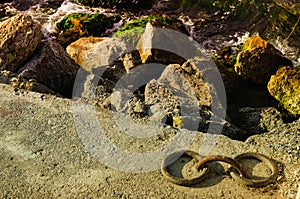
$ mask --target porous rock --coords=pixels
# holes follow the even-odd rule
[[[33,20],[29,15],[18,14],[0,23],[0,70],[9,70],[13,72],[17,71],[22,65],[33,53],[41,42],[43,34],[42,33],[40,24],[33,21]]]
[[[271,95],[287,110],[293,115],[295,116],[299,116],[300,114],[300,71],[299,69],[288,66],[283,66],[285,67],[282,67],[277,71],[275,75],[271,76],[270,80],[268,84],[268,89]]]
[[[204,82],[202,74],[198,69],[192,62],[188,61],[181,66],[178,64],[171,64],[167,66],[161,75],[157,80],[153,80],[148,83],[145,88],[145,101],[146,105],[151,106],[158,104],[163,108],[165,113],[170,117],[173,118],[173,121],[180,120],[185,120],[186,126],[193,126],[187,124],[193,122],[190,117],[199,117],[199,109],[202,118],[210,118],[210,111],[206,112],[207,108],[209,109],[211,105],[211,98],[210,91],[208,85]],[[177,127],[183,126],[180,124],[178,124],[175,122]],[[182,119],[178,119],[179,115]],[[189,116],[187,120],[185,116]],[[153,115],[158,114],[154,112]]]

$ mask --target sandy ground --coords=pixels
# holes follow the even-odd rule
[[[236,183],[227,173],[228,165],[221,163],[212,164],[213,169],[206,180],[191,187],[178,186],[165,180],[159,169],[147,172],[127,172],[105,165],[103,161],[95,158],[89,150],[89,146],[85,147],[81,138],[82,132],[77,131],[75,123],[71,100],[58,98],[53,96],[15,90],[9,86],[0,84],[0,198],[240,198],[295,198],[298,190],[300,173],[300,164],[299,157],[295,158],[295,154],[288,154],[284,151],[276,151],[272,146],[276,144],[272,139],[279,136],[271,133],[261,136],[255,136],[244,142],[234,141],[221,135],[217,136],[218,141],[209,154],[218,154],[233,157],[238,154],[250,151],[255,152],[260,152],[275,159],[280,167],[280,174],[275,183],[261,188],[250,188]],[[108,138],[116,145],[125,150],[140,153],[159,149],[167,144],[179,131],[172,128],[159,128],[157,135],[142,139],[138,139],[125,133],[116,121],[122,119],[106,110],[97,111],[97,120],[105,131]],[[169,167],[172,173],[183,176],[193,163],[190,159],[182,158]],[[252,171],[253,175],[262,176],[267,176],[270,172],[263,163],[252,160],[247,163],[247,167]],[[188,148],[198,151],[206,134],[197,133],[195,139]],[[289,143],[291,138],[287,138],[281,142]],[[140,162],[134,162],[133,165],[144,165]],[[140,128],[146,124],[138,124]],[[300,139],[296,135],[295,139]]]

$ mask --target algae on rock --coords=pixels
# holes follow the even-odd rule
[[[112,28],[114,23],[115,23],[122,19],[117,15],[110,16],[106,16],[103,14],[92,14],[78,13],[75,13],[67,15],[56,24],[57,28],[64,31],[71,29],[75,29],[80,31],[81,35],[88,36],[102,36],[105,31],[110,28]]]
[[[296,116],[300,116],[300,69],[295,68],[288,66],[284,66],[279,69],[276,74],[272,76],[268,84],[268,89],[270,93],[280,104],[282,106],[287,110],[293,115]]]
[[[144,32],[146,27],[146,25],[148,22],[152,25],[156,27],[166,28],[181,32],[188,35],[188,31],[186,29],[184,25],[180,20],[170,17],[166,15],[152,15],[145,18],[140,18],[132,21],[126,24],[116,32],[114,33],[113,37],[118,37],[123,39],[127,42],[132,44],[134,46],[137,44],[138,40]]]

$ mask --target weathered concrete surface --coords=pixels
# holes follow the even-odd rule
[[[75,128],[70,100],[59,98],[52,96],[29,92],[15,91],[11,86],[0,84],[0,198],[7,198],[295,198],[299,184],[300,171],[299,138],[300,126],[299,121],[279,127],[271,132],[251,137],[245,142],[234,141],[224,136],[218,136],[218,141],[209,154],[219,154],[233,157],[238,154],[249,151],[260,152],[275,159],[280,166],[280,174],[276,183],[262,188],[249,188],[235,183],[226,173],[227,165],[214,164],[213,173],[209,173],[209,178],[202,183],[192,187],[181,187],[168,182],[164,179],[159,170],[146,173],[126,173],[106,166],[92,157],[83,145]],[[105,111],[99,111],[97,115],[99,121],[106,130],[106,135],[118,146],[139,152],[156,149],[165,144],[178,132],[174,128],[161,128],[158,135],[145,139],[136,139],[120,130],[117,125],[118,116]],[[254,175],[263,176],[268,175],[268,170],[264,168],[264,164],[250,161],[249,167],[253,169]],[[197,133],[195,140],[189,148],[197,151],[202,144],[205,134]]]

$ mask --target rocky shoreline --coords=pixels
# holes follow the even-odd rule
[[[100,119],[112,133],[107,136],[123,147],[138,151],[144,147],[148,150],[173,137],[177,131],[197,131],[199,136],[189,148],[199,148],[200,140],[208,134],[218,134],[218,142],[212,152],[231,156],[243,152],[244,147],[248,147],[246,151],[257,151],[270,156],[277,161],[281,171],[276,183],[258,190],[232,188],[236,193],[225,191],[223,180],[215,185],[220,193],[210,193],[211,184],[205,190],[193,189],[192,193],[186,193],[181,189],[175,190],[168,184],[163,186],[168,190],[167,196],[163,194],[163,188],[157,187],[159,198],[180,195],[191,199],[197,191],[208,197],[216,198],[220,194],[227,198],[242,196],[261,198],[294,198],[298,189],[300,154],[300,118],[300,69],[271,43],[258,36],[249,37],[242,45],[221,47],[215,54],[193,45],[202,39],[215,37],[206,35],[213,30],[211,24],[218,24],[217,16],[222,18],[223,13],[218,13],[210,19],[206,16],[209,6],[197,11],[183,3],[171,5],[154,1],[152,6],[142,9],[143,1],[138,1],[133,5],[141,9],[135,18],[126,23],[125,15],[135,13],[129,8],[120,8],[128,3],[114,5],[112,2],[100,4],[109,12],[97,13],[71,13],[56,22],[56,33],[49,38],[44,29],[46,20],[37,21],[35,17],[29,16],[27,10],[40,5],[37,10],[50,9],[50,4],[58,10],[61,2],[46,1],[42,4],[29,1],[27,5],[15,2],[3,6],[13,6],[23,11],[3,9],[0,13],[0,82],[11,86],[1,85],[1,110],[3,133],[1,137],[3,158],[10,158],[20,174],[19,183],[23,180],[28,183],[21,167],[21,162],[28,166],[32,162],[41,170],[47,169],[38,163],[44,152],[33,152],[39,148],[44,148],[46,140],[39,142],[25,138],[29,131],[40,132],[38,136],[46,133],[41,127],[48,129],[51,125],[44,124],[48,114],[57,124],[61,118],[66,116],[61,123],[63,130],[54,131],[49,138],[60,134],[63,139],[69,139],[65,132],[72,132],[70,136],[83,153],[78,154],[70,153],[75,157],[89,159],[92,165],[75,160],[76,164],[74,168],[86,170],[103,167],[82,145],[74,128],[70,108],[76,101],[95,108]],[[1,182],[4,187],[1,191],[3,197],[32,195],[35,197],[51,195],[55,197],[67,197],[66,193],[72,189],[75,195],[85,197],[91,194],[106,197],[137,198],[153,188],[144,188],[133,193],[121,184],[127,176],[132,185],[138,189],[139,175],[131,174],[110,174],[115,181],[111,183],[117,190],[128,190],[120,195],[112,193],[109,184],[105,185],[103,195],[93,182],[84,181],[80,186],[90,182],[91,187],[87,190],[77,186],[72,186],[60,191],[55,187],[36,181],[40,188],[35,191],[24,189],[11,190],[15,185],[13,181],[4,186],[11,166],[3,162],[4,173]],[[112,123],[110,113],[121,120],[133,119],[139,127],[151,123],[159,124],[163,134],[152,138],[144,144],[129,137],[118,134]],[[209,27],[206,33],[189,29],[185,21],[177,18],[180,12],[194,20],[197,13],[204,20],[203,25]],[[41,178],[47,177],[50,183],[60,178],[59,172],[53,175],[49,173],[58,171],[52,166],[48,171],[42,174]],[[117,123],[124,132],[129,129],[137,132],[141,131],[131,123]],[[38,119],[29,121],[28,114],[31,106]],[[299,31],[296,27],[290,41],[299,40]],[[55,144],[50,140],[48,155],[53,156]],[[155,178],[160,174],[156,173],[143,174],[144,178]],[[270,4],[270,8],[282,12],[281,5]],[[68,151],[72,142],[59,146]],[[38,110],[44,106],[49,106],[49,113]],[[72,174],[61,168],[62,175],[77,175]],[[297,16],[293,11],[287,11],[286,16]],[[169,7],[175,6],[174,12],[168,11]],[[59,165],[69,165],[64,159]],[[238,16],[238,7],[232,14]],[[117,24],[122,24],[118,30],[114,29]],[[31,169],[29,176],[38,171]],[[8,144],[18,142],[14,148]],[[19,131],[25,134],[21,136],[15,134]],[[22,152],[24,147],[29,148],[26,153]],[[19,143],[20,139],[24,139],[24,145]],[[88,0],[79,3],[90,4]],[[18,127],[23,119],[25,123]],[[56,154],[61,158],[65,154]],[[25,188],[29,185],[21,183]],[[229,15],[226,20],[232,20]],[[121,12],[114,12],[116,8]],[[39,92],[35,94],[27,91]],[[59,186],[66,186],[65,182]],[[18,123],[15,130],[13,126]],[[127,119],[117,116],[122,115]]]

